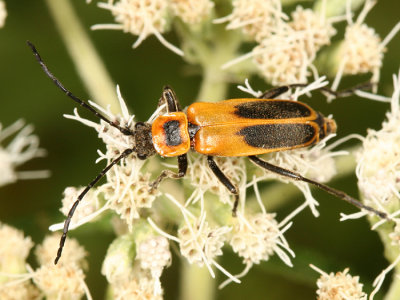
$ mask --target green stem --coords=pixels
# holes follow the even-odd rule
[[[390,286],[388,293],[385,295],[384,300],[396,300],[400,299],[400,272],[399,268],[396,268],[394,273],[392,276],[393,280]]]
[[[93,99],[103,107],[110,105],[111,112],[120,113],[120,109],[115,89],[115,85],[111,79],[105,67],[78,18],[73,8],[70,0],[46,0],[47,5],[70,55],[80,76]]]
[[[215,284],[215,280],[210,274],[205,266],[201,267],[194,265],[189,265],[186,261],[182,261],[181,268],[181,274],[182,278],[181,282],[180,299],[185,300],[189,299],[192,300],[209,300],[214,298]]]

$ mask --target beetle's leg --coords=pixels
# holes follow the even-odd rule
[[[341,98],[348,97],[354,94],[358,90],[366,90],[371,88],[376,84],[372,83],[374,82],[368,81],[354,86],[353,87],[337,91],[334,91],[327,87],[324,87],[320,88],[321,91],[329,94],[335,97],[336,98]]]
[[[297,173],[291,171],[271,164],[255,156],[249,156],[249,159],[257,165],[267,170],[285,177],[288,177],[294,180],[303,181],[311,184],[341,199],[346,201],[360,209],[363,209],[373,213],[380,217],[385,219],[390,220],[386,213],[377,210],[369,206],[365,205],[356,199],[350,196],[342,191],[335,189],[323,184],[313,180],[304,177]]]
[[[85,108],[110,125],[116,128],[125,135],[133,135],[133,131],[126,127],[122,127],[116,122],[110,120],[96,110],[93,106],[77,97],[68,90],[63,85],[51,72],[43,61],[40,55],[33,44],[27,41],[28,46],[30,47],[36,59],[47,76],[52,80],[54,84],[68,96],[81,106]]]
[[[239,193],[237,188],[221,170],[216,163],[213,157],[211,156],[207,156],[208,165],[212,171],[219,180],[235,197],[235,199],[232,210],[232,215],[236,217],[236,213],[239,202]]]
[[[150,189],[153,190],[157,189],[160,183],[166,178],[172,178],[176,179],[184,177],[186,173],[188,164],[187,157],[186,153],[178,156],[178,173],[176,173],[170,170],[163,170],[161,173],[154,182],[150,184]]]
[[[62,252],[67,235],[70,223],[76,209],[78,205],[83,198],[92,187],[110,170],[113,166],[126,157],[134,151],[134,149],[127,149],[115,159],[100,172],[86,187],[77,198],[77,199],[73,204],[69,212],[68,213],[67,218],[64,223],[63,232],[62,236],[60,240],[59,246],[56,257],[54,263],[57,264],[58,260],[61,258]]]
[[[338,91],[334,91],[331,89],[327,87],[322,87],[317,90],[327,93],[335,97],[336,98],[342,98],[347,97],[352,95],[358,90],[363,90],[371,88],[374,84],[372,82],[368,81],[369,82],[362,83],[357,85],[353,87]],[[262,99],[273,99],[286,92],[291,88],[305,87],[309,84],[289,84],[291,85],[282,86],[271,89],[264,92],[259,98]]]
[[[165,86],[162,93],[162,97],[159,99],[158,106],[160,106],[165,103],[167,104],[167,113],[181,111],[180,105],[175,93],[171,87],[167,86]]]

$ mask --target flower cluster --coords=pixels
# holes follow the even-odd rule
[[[111,11],[115,18],[116,24],[100,24],[92,26],[92,30],[103,29],[108,29],[121,30],[139,36],[133,46],[134,48],[138,46],[150,35],[155,35],[162,44],[179,55],[184,55],[181,50],[164,39],[161,34],[166,32],[169,28],[173,17],[176,16],[183,20],[187,24],[195,25],[210,17],[214,4],[211,0],[206,0],[187,1],[175,0],[170,1],[162,0],[145,1],[137,0],[123,0],[115,1],[113,0],[106,3],[101,2],[97,5],[102,8]]]
[[[321,274],[321,277],[318,279],[317,284],[318,288],[317,293],[317,299],[320,300],[346,299],[363,300],[367,300],[367,294],[362,290],[363,284],[359,283],[359,276],[350,276],[348,267],[342,272],[332,273],[334,272],[328,274],[316,267],[312,265],[311,266],[314,270]]]
[[[234,9],[232,14],[226,18],[219,19],[223,21],[228,20],[231,22],[227,25],[227,29],[243,28],[244,33],[253,38],[258,44],[251,52],[233,60],[223,66],[226,68],[249,57],[253,57],[253,61],[267,81],[274,85],[280,85],[303,82],[307,82],[307,77],[309,74],[309,69],[313,67],[312,63],[316,56],[318,50],[323,46],[330,44],[330,39],[336,32],[332,25],[336,18],[326,18],[324,10],[318,13],[311,9],[305,9],[300,6],[291,14],[292,20],[287,20],[289,19],[282,11],[280,1],[252,1],[249,5],[248,1],[238,0],[234,2],[237,7],[246,7],[246,9]]]
[[[5,20],[7,16],[7,12],[5,3],[4,1],[0,1],[0,27],[3,27],[5,24]]]
[[[176,243],[182,258],[190,264],[205,267],[214,278],[216,269],[228,278],[222,285],[240,280],[255,265],[268,260],[275,254],[289,267],[295,255],[284,235],[291,226],[293,218],[307,207],[318,217],[318,204],[306,182],[291,180],[278,174],[249,167],[245,158],[215,158],[215,163],[238,191],[239,206],[234,212],[236,197],[218,179],[207,165],[207,157],[194,153],[188,154],[188,171],[181,187],[176,181],[167,180],[157,189],[150,188],[156,176],[166,168],[173,169],[176,165],[147,162],[138,159],[135,135],[123,135],[118,129],[103,121],[96,123],[83,118],[75,110],[73,115],[65,116],[95,129],[106,148],[104,152],[99,150],[98,162],[103,161],[108,166],[115,163],[110,170],[106,167],[98,178],[105,174],[105,183],[84,187],[67,187],[64,192],[61,211],[67,216],[79,197],[86,193],[76,210],[70,224],[69,230],[96,219],[105,211],[112,215],[117,237],[109,247],[101,270],[109,284],[109,294],[116,299],[162,299],[164,293],[160,279],[164,270],[171,262],[170,243]],[[287,14],[283,12],[281,0],[233,0],[231,13],[212,0],[110,0],[97,4],[101,8],[110,11],[116,23],[95,25],[91,29],[116,29],[138,36],[132,47],[138,47],[148,36],[155,35],[162,44],[178,54],[183,55],[183,51],[166,41],[163,35],[176,25],[177,33],[188,39],[182,43],[185,54],[196,56],[203,51],[204,59],[192,60],[200,63],[206,70],[205,61],[214,68],[205,72],[213,81],[222,82],[215,73],[214,56],[226,61],[225,69],[250,57],[257,68],[247,67],[234,69],[229,75],[250,75],[255,69],[272,85],[304,83],[282,95],[283,99],[295,100],[327,85],[324,77],[320,77],[314,63],[323,48],[328,48],[336,31],[333,25],[338,21],[347,20],[344,39],[336,48],[334,59],[336,77],[332,88],[336,90],[343,75],[371,72],[373,83],[378,81],[385,47],[400,27],[396,26],[383,41],[364,21],[375,1],[368,0],[354,23],[348,3],[346,16],[330,17],[326,10],[327,0],[322,0],[320,9],[299,7]],[[4,287],[21,286],[18,292],[62,299],[90,297],[84,282],[85,252],[75,241],[69,238],[59,265],[52,266],[55,251],[58,247],[59,234],[45,239],[42,245],[37,247],[36,254],[40,267],[35,271],[25,263],[32,241],[20,235],[18,243],[11,239],[16,249],[26,249],[12,253],[7,249],[0,253],[0,268]],[[363,150],[358,155],[357,175],[365,203],[388,214],[395,222],[399,206],[399,108],[400,80],[396,77],[391,112],[381,131],[370,130],[363,142]],[[295,172],[318,182],[328,182],[336,173],[334,157],[348,152],[333,150],[342,140],[326,146],[333,134],[311,147],[267,154],[262,158],[272,164]],[[261,181],[277,180],[295,185],[304,195],[305,201],[285,217],[265,209],[258,185]],[[18,160],[7,158],[9,165],[4,166],[5,184],[21,177],[14,170],[16,165],[42,154],[29,128],[18,123],[0,133],[0,141],[22,129],[15,139],[4,152],[0,147],[0,157],[18,152]],[[358,277],[352,277],[346,269],[342,272],[328,274],[315,268],[322,275],[318,282],[318,299],[367,299]],[[109,110],[89,101],[92,107],[114,123],[135,133],[135,121],[117,88],[121,111],[119,116]],[[234,275],[217,261],[225,251],[225,246],[241,258],[245,267],[241,273]],[[380,287],[387,273],[394,268],[400,260],[400,255],[376,278],[374,294]],[[254,43],[251,52],[233,59],[243,43]],[[397,222],[394,230],[389,236],[394,247],[399,247],[399,226]],[[146,123],[151,124],[157,116],[166,114],[165,105],[161,105]],[[257,98],[261,95],[246,83],[242,90]],[[15,262],[4,267],[1,257]],[[116,162],[127,149],[134,152]],[[64,223],[52,225],[51,230],[62,229]],[[254,189],[254,197],[246,197],[250,189]],[[312,73],[315,81],[305,85]],[[221,44],[230,51],[224,52],[218,48]],[[212,32],[212,25],[219,29]]]
[[[353,74],[361,74],[371,72],[372,76],[371,81],[378,84],[380,76],[380,70],[382,65],[383,55],[386,50],[386,46],[400,29],[400,23],[397,24],[385,38],[382,42],[380,38],[373,28],[368,26],[364,22],[368,12],[372,9],[376,2],[375,0],[367,0],[363,8],[355,22],[352,19],[352,14],[349,5],[346,14],[347,24],[344,39],[339,45],[335,60],[339,62],[337,66],[337,73],[334,81],[332,85],[333,90],[337,88],[343,75]]]
[[[35,253],[38,262],[40,266],[35,271],[27,264],[26,260],[33,243],[30,237],[24,237],[24,233],[5,224],[0,224],[0,274],[0,299],[40,299],[44,296],[48,299],[81,299],[85,294],[88,299],[92,299],[84,281],[85,277],[83,270],[87,267],[87,263],[85,259],[86,253],[84,249],[73,239],[69,239],[66,244],[64,254],[58,265],[53,265],[54,255],[58,245],[61,234],[55,234],[46,237],[42,244],[37,246]]]

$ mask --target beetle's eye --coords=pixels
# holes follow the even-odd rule
[[[135,129],[140,129],[140,127],[144,127],[145,126],[143,122],[137,122],[135,125]]]
[[[144,160],[148,157],[145,155],[141,154],[137,154],[138,159],[143,160]]]

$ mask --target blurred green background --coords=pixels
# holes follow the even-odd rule
[[[22,166],[20,170],[49,169],[53,176],[44,180],[21,181],[0,188],[0,221],[14,226],[22,230],[38,244],[48,232],[48,226],[64,219],[59,210],[62,193],[65,187],[86,185],[101,169],[104,165],[95,165],[96,149],[104,149],[93,130],[78,123],[63,118],[61,114],[73,112],[74,103],[59,91],[43,73],[25,43],[28,39],[34,43],[49,67],[68,89],[85,100],[90,97],[82,84],[44,2],[45,1],[6,1],[8,15],[4,29],[0,29],[0,122],[6,127],[21,117],[34,125],[42,147],[48,151],[47,157],[33,160]],[[339,212],[355,212],[352,207],[322,192],[314,191],[316,198],[320,200],[320,218],[314,218],[308,210],[294,219],[295,223],[285,236],[296,255],[293,268],[288,267],[275,257],[253,268],[240,285],[232,284],[217,293],[217,299],[314,299],[318,274],[307,266],[311,262],[327,272],[342,270],[349,266],[351,274],[360,276],[360,281],[366,284],[365,291],[370,292],[372,281],[387,264],[383,256],[381,243],[377,235],[369,230],[369,226],[364,219],[342,223],[338,222]],[[112,18],[108,12],[97,7],[95,3],[87,5],[84,0],[73,0],[73,4],[91,39],[115,82],[120,85],[123,96],[139,120],[146,120],[155,109],[163,85],[168,84],[174,88],[182,104],[186,106],[195,100],[201,80],[199,69],[188,67],[182,59],[162,46],[154,37],[147,38],[140,47],[134,50],[130,47],[137,38],[119,31],[90,31],[89,27],[94,24],[111,22]],[[389,105],[351,97],[326,104],[323,98],[316,93],[314,99],[302,99],[326,115],[332,114],[338,124],[338,138],[354,132],[365,135],[367,128],[379,128]],[[101,263],[114,234],[92,223],[70,233],[83,244],[88,251],[90,268],[87,281],[94,299],[103,299],[106,281],[100,273]],[[400,3],[395,0],[378,2],[367,18],[367,24],[374,28],[383,38],[399,20]],[[389,95],[392,89],[392,74],[397,73],[400,65],[400,38],[398,34],[389,45],[381,75],[380,92]],[[179,259],[174,257],[173,264],[164,274],[165,299],[177,299],[179,280]],[[222,265],[234,275],[243,269],[241,260],[227,250],[221,261]],[[357,195],[355,175],[329,183],[353,195]],[[302,202],[301,196],[278,210],[278,219],[282,218]],[[178,40],[174,34],[165,34],[166,38],[177,46]],[[232,85],[229,97],[244,95]],[[268,88],[259,80],[254,80],[255,88],[262,90]],[[220,273],[216,281],[221,282],[226,279]],[[343,81],[343,87],[358,80]],[[34,266],[35,262],[31,254],[30,261]],[[82,111],[83,116],[91,116]],[[383,289],[387,288],[388,278]]]

